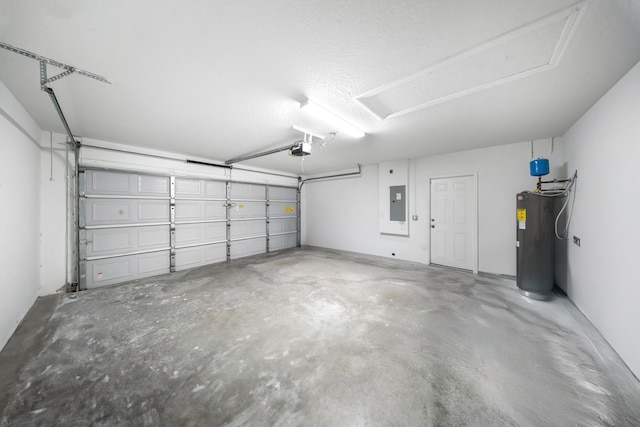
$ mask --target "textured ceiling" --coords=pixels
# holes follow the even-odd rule
[[[303,137],[291,127],[296,125],[324,134],[339,132],[323,149],[318,143],[304,162],[305,173],[342,169],[386,160],[417,157],[560,135],[640,59],[640,1],[488,0],[342,1],[325,0],[223,1],[201,0],[166,1],[0,0],[0,41],[61,61],[109,78],[115,83],[111,86],[76,74],[51,83],[75,135],[176,152],[220,161],[289,144]],[[39,88],[38,62],[0,49],[0,79],[27,109],[44,130],[64,131],[48,98]],[[391,113],[407,106],[421,107],[387,119],[378,118],[361,103],[362,96],[410,79],[420,75],[419,88],[392,92]],[[366,137],[356,140],[299,110],[299,102],[309,97],[366,131]],[[301,172],[302,161],[283,152],[249,161],[244,164],[295,173]],[[551,18],[573,7],[583,8],[572,34],[564,35]],[[545,70],[510,78],[516,72],[545,63],[550,48],[564,36],[569,36],[559,61],[547,60]],[[468,52],[486,52],[485,56],[469,57]],[[425,104],[429,96],[440,101]],[[529,34],[525,42],[515,36]]]

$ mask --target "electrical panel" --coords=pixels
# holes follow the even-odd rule
[[[390,186],[390,221],[406,221],[406,200],[406,188],[405,184],[400,186]]]
[[[379,230],[381,234],[405,236],[409,236],[409,223],[408,219],[410,215],[409,210],[410,207],[408,198],[409,196],[409,160],[394,160],[394,161],[379,163],[378,201],[379,205]]]

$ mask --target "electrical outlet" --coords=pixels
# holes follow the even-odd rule
[[[573,236],[573,241],[575,245],[580,246],[581,244],[581,240],[577,236]]]

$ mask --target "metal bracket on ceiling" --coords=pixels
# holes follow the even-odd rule
[[[0,47],[18,54],[37,60],[41,62],[41,71],[43,64],[46,68],[46,63],[65,70],[64,72],[47,80],[45,77],[45,84],[59,79],[75,72],[75,73],[109,84],[113,84],[112,81],[104,77],[70,65],[54,60],[14,46],[1,42],[0,43]]]
[[[45,85],[49,83],[53,82],[69,75],[76,71],[74,70],[76,69],[71,68],[53,77],[47,79],[41,80],[41,85]],[[46,64],[44,61],[40,61],[41,67],[41,71],[43,68],[46,76]]]
[[[47,93],[52,101],[71,143],[73,143],[74,149],[78,148],[79,144],[73,135],[71,131],[58,101],[52,88],[48,87],[48,84],[75,73],[103,82],[109,84],[114,84],[111,80],[101,76],[46,57],[34,53],[2,42],[0,42],[0,47],[10,51],[27,57],[39,61],[40,65],[40,84],[41,90]],[[47,65],[51,65],[63,69],[64,71],[56,75],[49,78],[47,76]]]

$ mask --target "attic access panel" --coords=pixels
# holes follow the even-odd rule
[[[443,102],[552,69],[559,64],[575,33],[589,2],[583,1],[571,7],[510,31],[467,50],[444,59],[414,73],[362,94],[355,99],[380,119],[390,118],[410,113]]]

